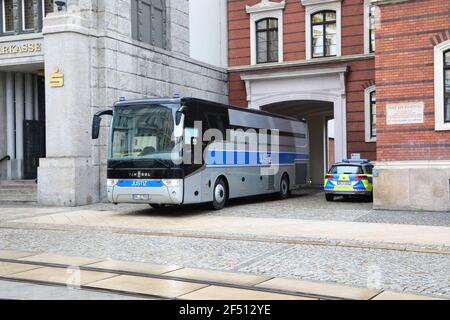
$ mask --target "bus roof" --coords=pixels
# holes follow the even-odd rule
[[[214,105],[220,107],[242,111],[257,114],[289,120],[293,121],[302,122],[306,123],[306,120],[272,113],[265,111],[250,109],[223,104],[202,99],[186,97],[184,98],[172,98],[168,97],[166,98],[152,98],[129,100],[124,100],[116,102],[113,106],[119,106],[136,105],[152,103],[153,104],[157,103],[161,104],[174,103],[187,104],[195,102],[205,104]]]

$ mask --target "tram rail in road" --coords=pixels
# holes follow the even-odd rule
[[[103,260],[15,251],[0,251],[0,280],[12,281],[51,286],[74,286],[84,290],[118,294],[131,297],[158,299],[205,300],[252,300],[367,300],[388,298],[393,295],[402,298],[400,294],[362,288],[357,288],[333,284],[318,283],[236,273],[192,269],[173,266],[166,266],[138,263]],[[410,295],[404,295],[404,299],[431,299],[427,297]],[[78,279],[79,283],[73,283],[72,278]]]

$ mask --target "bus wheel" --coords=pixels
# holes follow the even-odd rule
[[[280,187],[279,198],[283,200],[288,198],[290,193],[290,189],[289,176],[288,178],[287,174],[284,174],[282,178],[280,183]]]
[[[227,196],[228,198],[226,185],[223,179],[218,179],[215,185],[213,195],[213,201],[212,205],[214,210],[220,210],[224,208],[226,204]]]
[[[150,206],[154,209],[162,209],[166,207],[166,205],[162,204],[150,204]]]

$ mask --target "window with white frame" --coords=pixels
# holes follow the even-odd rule
[[[14,30],[14,25],[13,4],[13,0],[2,0],[2,4],[1,8],[2,12],[2,32],[5,33],[13,32]]]
[[[43,3],[43,16],[45,17],[47,14],[55,12],[54,11],[54,0],[43,0],[42,5]]]
[[[435,130],[450,130],[450,41],[447,41],[440,44],[435,47],[434,61],[435,69],[434,73],[435,81]]]
[[[24,31],[27,30],[33,30],[35,26],[34,25],[34,1],[32,0],[22,0],[22,27]]]
[[[256,41],[257,59],[257,63],[261,63],[278,62],[278,19],[270,18],[266,18],[256,22]]]
[[[365,90],[365,138],[366,142],[376,142],[377,132],[377,107],[376,90],[375,86],[371,86]]]
[[[283,62],[283,11],[285,7],[285,1],[277,2],[262,0],[261,2],[253,6],[247,6],[246,10],[250,15],[251,53],[251,64],[254,65],[262,63],[270,63]]]
[[[312,47],[311,49],[313,58],[321,57],[336,56],[337,50],[336,14],[336,11],[322,11],[312,15],[311,19],[312,27],[311,25],[312,35],[311,33],[312,41]]]
[[[364,12],[365,28],[364,43],[365,41],[365,52],[366,54],[370,53],[374,53],[376,48],[376,41],[375,43],[376,35],[376,5],[371,4],[371,0],[365,0]]]
[[[308,59],[328,57],[337,57],[341,56],[341,2],[340,0],[323,3],[319,1],[310,1],[302,0],[302,2],[305,6],[305,14],[306,46],[306,58]]]

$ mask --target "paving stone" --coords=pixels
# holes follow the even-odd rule
[[[211,286],[204,289],[200,290],[181,296],[180,299],[193,300],[259,300],[315,300],[309,298],[287,295],[265,292],[231,288],[225,287]]]
[[[17,273],[18,273],[35,269],[40,268],[37,266],[22,264],[12,263],[0,262],[0,276],[2,277]]]
[[[11,260],[23,258],[30,256],[36,255],[36,252],[26,251],[6,250],[0,250],[0,258],[3,259],[7,259]]]
[[[96,268],[103,269],[113,271],[120,271],[140,273],[158,275],[180,269],[180,267],[176,266],[170,266],[151,264],[147,263],[127,262],[119,261],[108,260],[100,262],[86,265],[83,266],[86,267]]]
[[[205,287],[206,285],[177,281],[130,276],[123,275],[89,284],[88,287],[112,290],[123,292],[137,293],[142,294],[168,298],[175,298]]]
[[[8,275],[6,278],[8,278],[29,281],[35,281],[46,282],[71,286],[78,286],[83,285],[104,279],[114,277],[118,275],[109,273],[85,271],[81,271],[76,269],[67,268],[39,268],[32,270]]]
[[[167,273],[164,275],[167,276],[176,277],[188,279],[206,281],[212,281],[220,283],[237,285],[252,286],[262,282],[270,279],[270,277],[266,277],[260,276],[250,275],[239,273],[225,272],[205,270],[199,269],[185,268],[179,270]]]
[[[256,286],[258,287],[281,290],[285,290],[300,293],[308,293],[318,295],[322,295],[339,298],[358,300],[369,300],[381,292],[380,290],[372,290],[365,288],[361,288],[334,284],[314,282],[279,278],[276,278],[262,283]]]
[[[100,259],[94,259],[82,257],[77,257],[45,253],[40,254],[19,259],[19,260],[23,261],[32,262],[43,263],[56,264],[72,266],[80,266],[94,263],[100,261]]]
[[[423,296],[410,294],[401,293],[386,291],[375,297],[373,300],[443,300],[441,299],[427,296]]]

